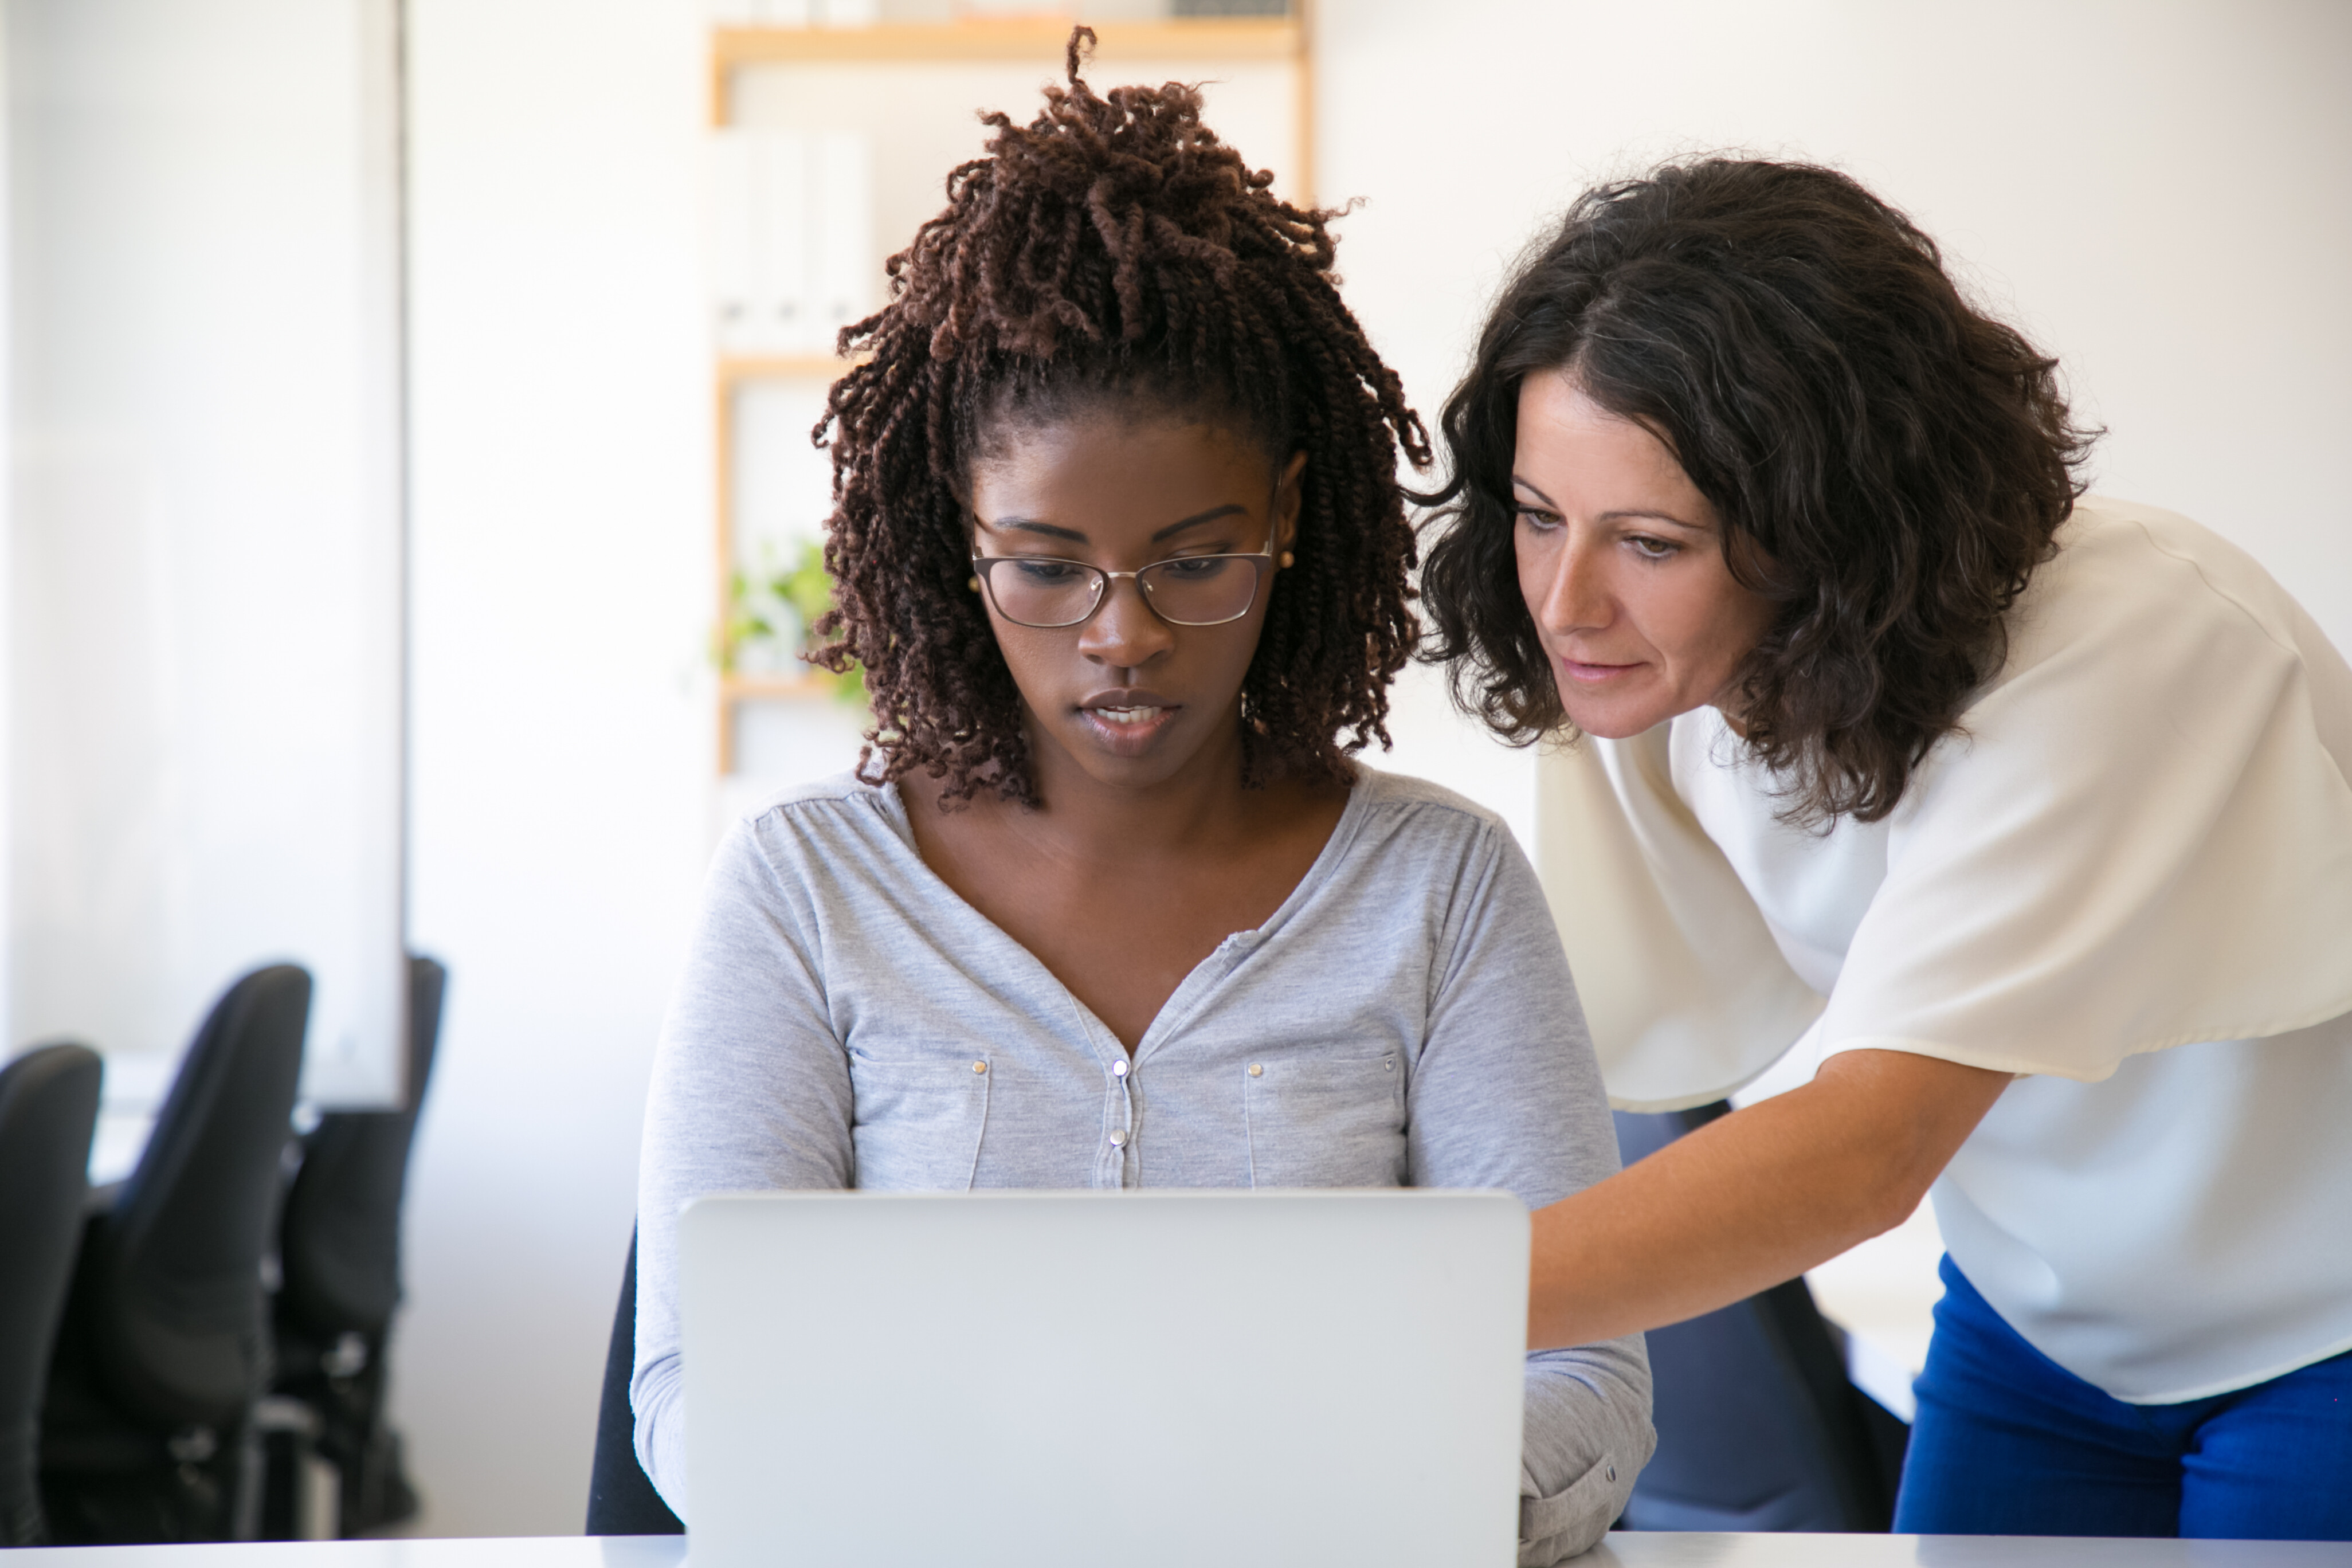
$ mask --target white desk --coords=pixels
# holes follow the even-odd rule
[[[1580,1568],[2345,1568],[2352,1563],[2352,1544],[2028,1538],[1766,1534],[1620,1533],[1576,1563]],[[679,1537],[371,1541],[351,1542],[31,1549],[9,1554],[8,1568],[223,1568],[249,1563],[260,1568],[688,1568],[685,1538]]]

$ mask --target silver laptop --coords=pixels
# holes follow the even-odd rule
[[[1023,1192],[947,1194],[777,1194],[703,1198],[683,1215],[681,1278],[693,1567],[952,1568],[1507,1568],[1516,1560],[1528,1232],[1524,1208],[1507,1193],[1155,1191],[1150,1193]]]

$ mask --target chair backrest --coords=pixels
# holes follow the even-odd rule
[[[633,1235],[608,1345],[593,1457],[585,1532],[591,1535],[662,1535],[685,1533],[685,1527],[658,1494],[638,1462],[634,1447],[634,1416],[629,1394],[634,1367],[636,1288],[636,1237]]]
[[[82,1227],[87,1168],[100,1098],[102,1067],[97,1054],[77,1044],[56,1044],[30,1050],[0,1071],[0,1547],[36,1544],[44,1537],[37,1486],[39,1412],[47,1372]]]
[[[417,1117],[432,1071],[446,978],[443,964],[418,955],[409,960],[409,1026],[405,1105],[399,1110],[329,1113],[303,1141],[303,1162],[287,1194],[279,1233],[282,1281],[278,1307],[293,1326],[324,1344],[349,1331],[374,1337],[384,1333],[400,1295],[399,1236],[402,1195]]]
[[[159,1426],[216,1425],[234,1419],[255,1392],[266,1363],[261,1262],[278,1210],[280,1170],[298,1081],[311,987],[308,973],[294,965],[275,965],[245,975],[216,1004],[184,1058],[140,1162],[110,1211],[92,1222],[75,1293],[75,1310],[85,1313],[97,1374],[109,1394],[133,1418]]]
[[[1709,1314],[1648,1333],[1658,1448],[1635,1486],[1622,1523],[1637,1531],[1883,1532],[1891,1522],[1893,1487],[1861,1403],[1866,1398],[1851,1385],[1834,1337],[1801,1278]],[[1729,1109],[1719,1103],[1692,1110],[1655,1114],[1617,1113],[1621,1155],[1630,1164]]]

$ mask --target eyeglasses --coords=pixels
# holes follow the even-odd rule
[[[1147,604],[1164,622],[1181,626],[1210,626],[1238,620],[1250,611],[1272,554],[1268,552],[1171,558],[1131,572],[1110,572],[1084,563],[1045,557],[972,557],[975,574],[1000,616],[1017,626],[1045,629],[1071,627],[1087,621],[1105,600],[1111,579],[1132,578]]]

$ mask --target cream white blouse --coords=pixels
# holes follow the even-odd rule
[[[2118,1399],[2161,1404],[2244,1386],[2352,1347],[2352,670],[2291,597],[2246,555],[2187,518],[2088,498],[2011,615],[2008,660],[1924,763],[1888,819],[1819,831],[1781,822],[1784,799],[1710,707],[1623,742],[1588,740],[1543,758],[1537,854],[1613,1100],[1625,1108],[1666,1109],[1721,1099],[1791,1050],[1899,1049],[2020,1074],[1936,1186],[1937,1215],[1956,1264],[2027,1341]]]

